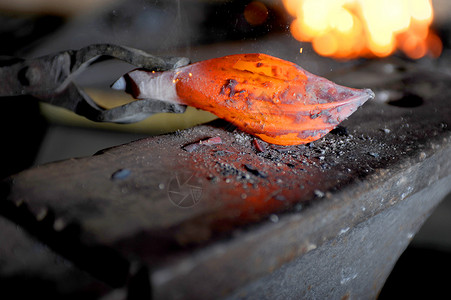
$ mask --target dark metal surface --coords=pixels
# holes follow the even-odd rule
[[[161,71],[179,67],[189,63],[188,58],[178,57],[170,57],[166,58],[154,56],[140,50],[123,46],[108,44],[98,44],[89,46],[76,50],[63,51],[59,53],[29,60],[17,59],[9,59],[0,63],[0,77],[3,83],[0,87],[0,97],[29,95],[48,103],[68,109],[91,120],[103,122],[128,123],[139,121],[155,113],[168,112],[181,113],[185,112],[185,106],[167,103],[160,101],[151,100],[137,101],[107,110],[100,107],[81,89],[71,81],[91,64],[100,58],[113,58],[124,61],[138,67],[157,71]]]
[[[32,237],[20,227],[13,223],[5,219],[0,217],[0,225],[1,229],[0,234],[0,271],[2,299],[30,299],[38,295],[46,299],[98,299],[103,296],[113,293],[112,289],[105,284],[97,280],[81,270],[77,269],[71,262],[56,254],[44,244],[36,240]],[[115,292],[115,293],[125,295],[125,290]]]
[[[384,283],[397,259],[434,208],[446,196],[451,180],[451,175],[438,181],[426,188],[405,198],[402,202],[389,208],[361,223],[356,226],[342,228],[335,239],[327,242],[319,248],[291,261],[269,275],[241,288],[232,294],[228,299],[351,299],[376,299]],[[440,296],[434,290],[430,290],[428,297]],[[374,199],[378,198],[376,194]]]
[[[127,286],[131,294],[151,294],[154,299],[207,299],[225,297],[298,299],[302,297],[347,298],[362,295],[377,295],[394,263],[431,210],[451,188],[451,134],[450,77],[427,69],[411,72],[410,67],[379,62],[354,71],[354,80],[374,89],[377,99],[367,103],[339,128],[317,141],[303,146],[283,147],[266,144],[221,122],[142,140],[102,151],[95,156],[44,165],[18,174],[3,182],[0,212],[40,237],[43,241],[98,278],[114,286]],[[187,146],[213,137],[221,137],[212,143]],[[350,73],[339,74],[343,84]],[[42,218],[36,218],[42,210],[48,213]]]

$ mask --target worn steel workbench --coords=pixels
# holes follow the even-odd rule
[[[52,163],[24,171],[5,180],[1,187],[0,213],[69,262],[67,269],[58,269],[60,273],[88,271],[79,292],[85,289],[87,280],[91,280],[96,292],[110,299],[130,298],[175,299],[275,299],[376,298],[397,259],[434,208],[451,190],[451,77],[428,68],[412,67],[405,63],[375,61],[361,68],[337,74],[333,80],[356,87],[372,87],[378,97],[368,102],[338,128],[321,140],[299,147],[278,147],[259,142],[258,147],[253,138],[220,121],[171,134],[148,138],[99,152],[95,156]],[[213,137],[221,137],[221,143],[212,145],[188,145]],[[49,259],[43,259],[40,266],[45,266]]]

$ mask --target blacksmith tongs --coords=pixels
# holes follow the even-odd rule
[[[124,61],[139,68],[143,68],[153,71],[163,71],[183,66],[189,64],[189,59],[182,57],[172,57],[166,58],[154,56],[140,50],[127,47],[109,44],[95,44],[76,50],[63,51],[55,54],[27,60],[16,58],[0,61],[0,97],[12,96],[29,95],[41,101],[68,109],[91,120],[100,122],[129,123],[140,121],[153,114],[163,112],[183,113],[187,107],[151,99],[134,101],[127,104],[109,109],[104,109],[99,106],[81,89],[71,80],[92,63],[100,58],[112,58]]]

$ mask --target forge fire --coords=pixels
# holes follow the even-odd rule
[[[442,50],[442,44],[439,37],[430,27],[434,16],[431,0],[413,0],[409,1],[395,0],[374,1],[370,0],[283,0],[287,11],[295,18],[291,25],[291,33],[299,41],[311,42],[314,49],[320,55],[343,59],[348,59],[360,57],[384,57],[390,55],[399,49],[409,57],[415,59],[420,58],[428,54],[434,57],[438,57]]]

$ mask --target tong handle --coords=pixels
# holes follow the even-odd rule
[[[94,121],[103,122],[126,123],[137,122],[155,113],[168,112],[181,113],[185,111],[185,106],[149,99],[145,101],[137,101],[118,107],[106,110],[100,107],[81,89],[73,83],[73,78],[101,57],[118,59],[140,68],[144,68],[153,71],[163,71],[180,67],[188,64],[190,59],[183,57],[161,57],[152,55],[141,50],[124,46],[111,44],[93,44],[77,50],[70,50],[37,58],[25,60],[18,58],[5,60],[0,63],[0,78],[3,82],[0,86],[0,96],[11,96],[30,95],[44,102],[65,108]]]

